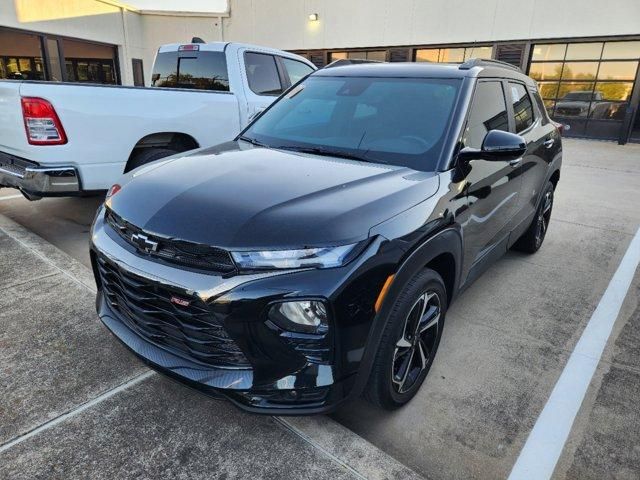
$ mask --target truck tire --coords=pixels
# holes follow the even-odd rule
[[[543,242],[547,232],[553,205],[554,187],[553,183],[549,181],[546,185],[539,205],[532,223],[522,236],[515,242],[512,248],[515,250],[531,254],[537,252],[541,246]]]
[[[159,159],[178,153],[176,150],[165,148],[145,148],[138,153],[130,159],[124,172],[125,173],[146,164]]]
[[[377,406],[387,410],[397,409],[410,401],[420,388],[430,369],[437,351],[442,333],[447,307],[447,298],[446,289],[441,276],[432,269],[424,269],[409,280],[395,300],[391,311],[385,325],[364,395],[367,400]]]

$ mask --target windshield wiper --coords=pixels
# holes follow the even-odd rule
[[[338,150],[328,149],[320,147],[310,147],[288,146],[278,146],[273,148],[296,151],[297,152],[314,154],[324,156],[331,156],[341,158],[356,160],[370,163],[374,161],[355,154],[350,153]]]
[[[269,146],[256,140],[252,138],[244,136],[241,136],[237,139],[245,141],[255,146],[263,147],[267,147]]]

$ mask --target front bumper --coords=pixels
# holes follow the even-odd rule
[[[67,166],[44,167],[34,162],[28,161],[15,156],[0,152],[0,186],[16,188],[32,196],[53,196],[74,194],[80,192],[81,188],[79,176],[75,167]]]
[[[223,396],[245,410],[257,413],[292,415],[325,413],[334,409],[352,393],[359,363],[373,318],[373,297],[379,290],[376,279],[384,274],[362,275],[362,262],[366,262],[367,254],[346,267],[322,270],[281,271],[226,277],[184,269],[147,259],[121,240],[104,221],[104,208],[98,212],[92,231],[92,258],[98,286],[97,309],[102,322],[115,336],[148,365],[162,373],[212,396]],[[211,323],[222,325],[227,333],[243,351],[248,363],[236,368],[228,364],[203,363],[200,357],[186,355],[156,342],[126,316],[126,312],[113,305],[113,292],[101,284],[106,263],[122,273],[121,282],[131,283],[141,279],[154,287],[156,293],[164,289],[211,309]],[[305,298],[325,298],[334,317],[325,345],[330,345],[330,352],[322,358],[316,358],[316,345],[309,345],[309,338],[296,339],[284,332],[274,331],[264,315],[269,304],[282,299]],[[357,292],[350,288],[353,275],[363,283],[353,282]],[[371,287],[371,295],[362,289]]]

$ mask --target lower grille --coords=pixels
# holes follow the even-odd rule
[[[96,262],[104,295],[110,307],[118,313],[126,325],[142,337],[162,348],[192,361],[212,366],[249,368],[250,364],[238,346],[228,335],[221,323],[209,309],[206,304],[196,297],[186,297],[184,292],[176,291],[124,270],[98,254]]]

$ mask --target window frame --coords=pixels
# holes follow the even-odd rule
[[[246,80],[247,86],[252,93],[253,94],[260,97],[279,97],[290,85],[289,80],[283,65],[281,61],[279,60],[280,56],[273,53],[254,50],[245,50],[243,53],[243,60],[244,64],[243,67]],[[270,56],[274,61],[281,88],[280,92],[265,94],[256,92],[251,86],[247,69],[247,54],[253,54],[257,55]]]
[[[534,105],[534,101],[527,85],[523,82],[516,79],[504,79],[504,83],[503,87],[506,94],[509,93],[509,84],[511,83],[520,85],[524,88],[525,92],[528,97],[532,107],[532,124],[520,132],[517,132],[516,128],[517,126],[515,116],[515,112],[512,101],[510,101],[508,106],[509,114],[513,121],[512,123],[511,132],[522,136],[528,134],[535,126],[539,119],[539,115],[536,115],[536,108]],[[511,96],[505,97],[511,99]]]
[[[478,90],[478,86],[482,83],[487,83],[491,82],[500,84],[507,114],[509,132],[512,133],[515,131],[515,120],[510,106],[510,102],[507,101],[507,95],[506,84],[508,80],[496,77],[483,77],[476,79],[470,98],[467,104],[465,118],[458,139],[457,143],[464,148],[463,139],[464,135],[469,123],[473,106]],[[453,166],[457,166],[458,162],[457,157]]]
[[[316,70],[312,66],[307,63],[300,60],[285,56],[280,55],[276,55],[276,61],[279,71],[281,68],[281,75],[285,75],[284,76],[286,80],[286,85],[283,92],[294,84],[291,79],[285,64],[284,60],[287,60],[299,63],[309,68],[310,72],[299,80],[300,81],[304,80],[308,75],[312,74]]]

